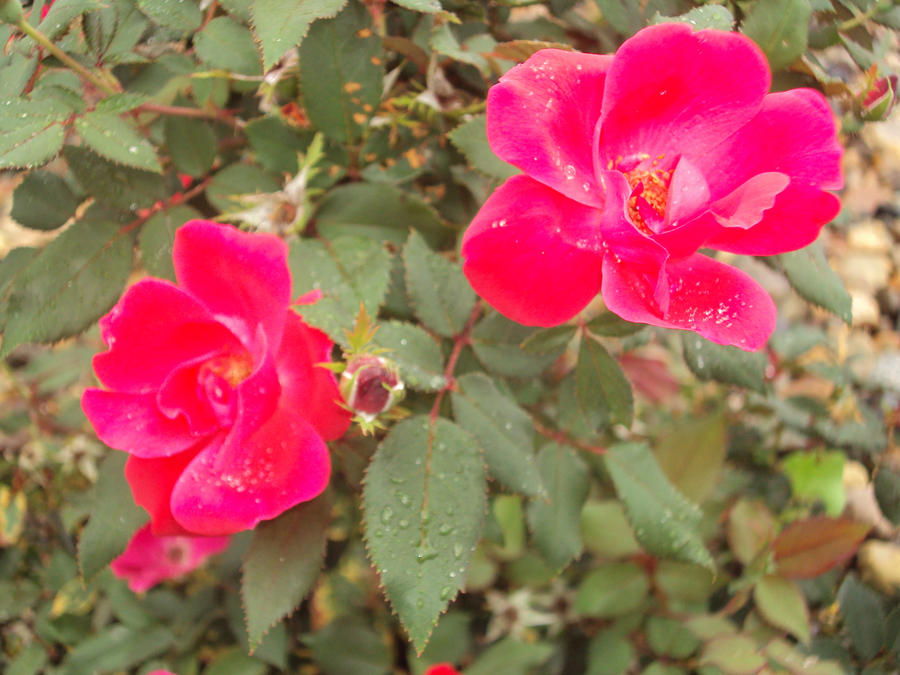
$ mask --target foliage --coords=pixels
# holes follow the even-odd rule
[[[2,380],[0,422],[0,668],[11,675],[173,671],[181,675],[317,671],[329,674],[423,672],[431,663],[450,662],[468,673],[600,673],[891,672],[900,664],[900,603],[852,562],[864,538],[889,539],[898,515],[900,474],[888,464],[891,396],[859,379],[831,339],[850,318],[850,298],[818,245],[768,261],[802,299],[825,311],[779,328],[764,352],[750,354],[683,334],[628,323],[594,305],[565,326],[532,329],[506,319],[476,298],[460,268],[459,237],[492,190],[517,171],[488,151],[484,115],[486,90],[509,68],[544,46],[608,53],[645,25],[671,20],[743,32],[759,44],[774,71],[774,89],[810,86],[827,94],[850,133],[874,117],[864,90],[890,74],[885,59],[900,12],[884,0],[698,1],[332,0],[37,0],[20,14],[18,0],[0,2],[0,167],[19,176],[10,216],[45,243],[4,250],[0,270]],[[93,353],[103,348],[95,326],[137,274],[173,278],[171,251],[177,227],[198,216],[287,238],[294,297],[319,289],[321,300],[297,310],[336,342],[335,360],[375,351],[396,365],[408,395],[382,426],[356,427],[331,445],[333,468],[329,492],[243,534],[206,569],[135,596],[107,567],[146,518],[129,500],[121,455],[97,442],[79,406]],[[848,469],[862,470],[881,522],[845,512]],[[859,72],[837,78],[827,61],[836,50]],[[824,385],[809,391],[789,385],[812,380]]]

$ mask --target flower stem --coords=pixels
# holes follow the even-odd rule
[[[32,26],[24,18],[17,23],[16,27],[46,49],[47,51],[97,89],[107,94],[113,94],[118,93],[119,89],[90,71],[58,47],[42,33]]]

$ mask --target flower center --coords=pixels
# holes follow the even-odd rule
[[[636,168],[624,174],[632,190],[628,203],[629,214],[636,227],[646,234],[651,236],[661,230],[666,210],[668,191],[672,176],[672,171],[651,167],[650,169],[642,168]]]
[[[232,388],[236,386],[246,379],[252,372],[252,361],[250,356],[246,351],[237,353],[219,356],[209,360],[203,366],[203,370],[213,374],[224,380]]]
[[[213,413],[222,426],[228,426],[233,422],[236,408],[235,388],[242,382],[249,377],[252,372],[252,359],[246,351],[214,357],[203,364],[198,374],[198,383],[200,394],[210,405]]]

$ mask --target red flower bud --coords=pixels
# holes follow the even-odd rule
[[[364,354],[352,358],[342,376],[340,384],[341,392],[350,408],[367,421],[372,421],[380,414],[389,410],[403,396],[404,386],[393,363],[381,357],[369,354]]]

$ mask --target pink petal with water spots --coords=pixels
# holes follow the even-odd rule
[[[221,321],[238,335],[248,348],[256,344],[256,326],[261,325],[270,344],[280,344],[286,310],[291,301],[291,280],[286,264],[287,247],[283,241],[273,235],[257,234],[241,232],[232,226],[203,221],[192,221],[177,230],[173,250],[173,260],[178,283],[193,295]]]
[[[712,30],[694,31],[689,25],[681,23],[664,23],[643,29],[619,48],[607,74],[598,149],[604,164],[637,154],[662,155],[672,159],[684,154],[694,159],[706,153],[733,133],[755,115],[769,87],[770,75],[765,56],[750,39],[738,34]]]
[[[145,279],[131,286],[112,310],[100,320],[101,333],[110,350],[94,356],[93,365],[100,381],[111,389],[134,393],[157,389],[176,366],[184,362],[231,346],[237,347],[240,343],[226,328],[216,321],[210,311],[189,294],[167,281],[159,279]]]
[[[172,513],[176,521],[190,532],[206,535],[223,535],[253,528],[261,521],[271,519],[299,503],[313,499],[326,488],[330,474],[330,460],[327,448],[313,426],[286,407],[280,407],[260,428],[245,428],[239,421],[221,448],[211,447],[199,453],[179,477],[171,494]]]
[[[601,212],[576,202],[528,177],[516,176],[504,183],[486,202],[465,234],[462,242],[463,271],[477,293],[504,315],[523,324],[548,326],[567,321],[587,305],[600,289],[600,265],[602,257]]]
[[[776,197],[773,207],[765,211],[760,222],[748,229],[723,228],[708,240],[708,245],[719,250],[748,255],[772,255],[800,249],[810,244],[816,240],[824,223],[828,223],[836,217],[841,207],[839,198],[816,188],[791,185]]]
[[[136,504],[144,508],[150,515],[152,532],[159,537],[191,533],[175,519],[172,512],[171,501],[172,490],[186,468],[202,449],[215,454],[224,439],[223,434],[212,438],[209,443],[202,441],[189,450],[169,457],[146,459],[132,455],[128,460],[125,467],[125,475],[130,487]]]
[[[184,451],[197,443],[198,438],[192,434],[187,421],[182,417],[171,419],[163,415],[157,406],[155,393],[135,394],[107,391],[89,387],[82,396],[82,409],[94,428],[99,439],[110,447],[128,452],[135,456],[149,458],[170,456]]]
[[[342,436],[350,424],[352,413],[339,405],[341,397],[336,380],[331,371],[319,365],[330,361],[333,343],[324,333],[305,324],[299,316],[290,314],[286,323],[284,337],[277,359],[279,378],[287,406],[301,412],[325,440],[333,440]]]
[[[668,288],[668,307],[662,308],[654,300],[656,279],[651,270],[619,264],[609,258],[604,261],[602,294],[608,308],[625,319],[668,328],[676,328],[694,331],[716,343],[737,346],[750,352],[759,349],[765,344],[775,327],[776,311],[773,301],[757,282],[744,272],[703,255],[697,254],[681,261],[668,263],[665,268],[665,277]]]
[[[487,134],[492,150],[502,159],[525,171],[533,178],[581,203],[599,206],[603,205],[603,194],[595,178],[594,158],[590,140],[600,117],[605,77],[613,57],[550,49],[535,53],[525,62],[509,70],[489,92],[487,102]]]

